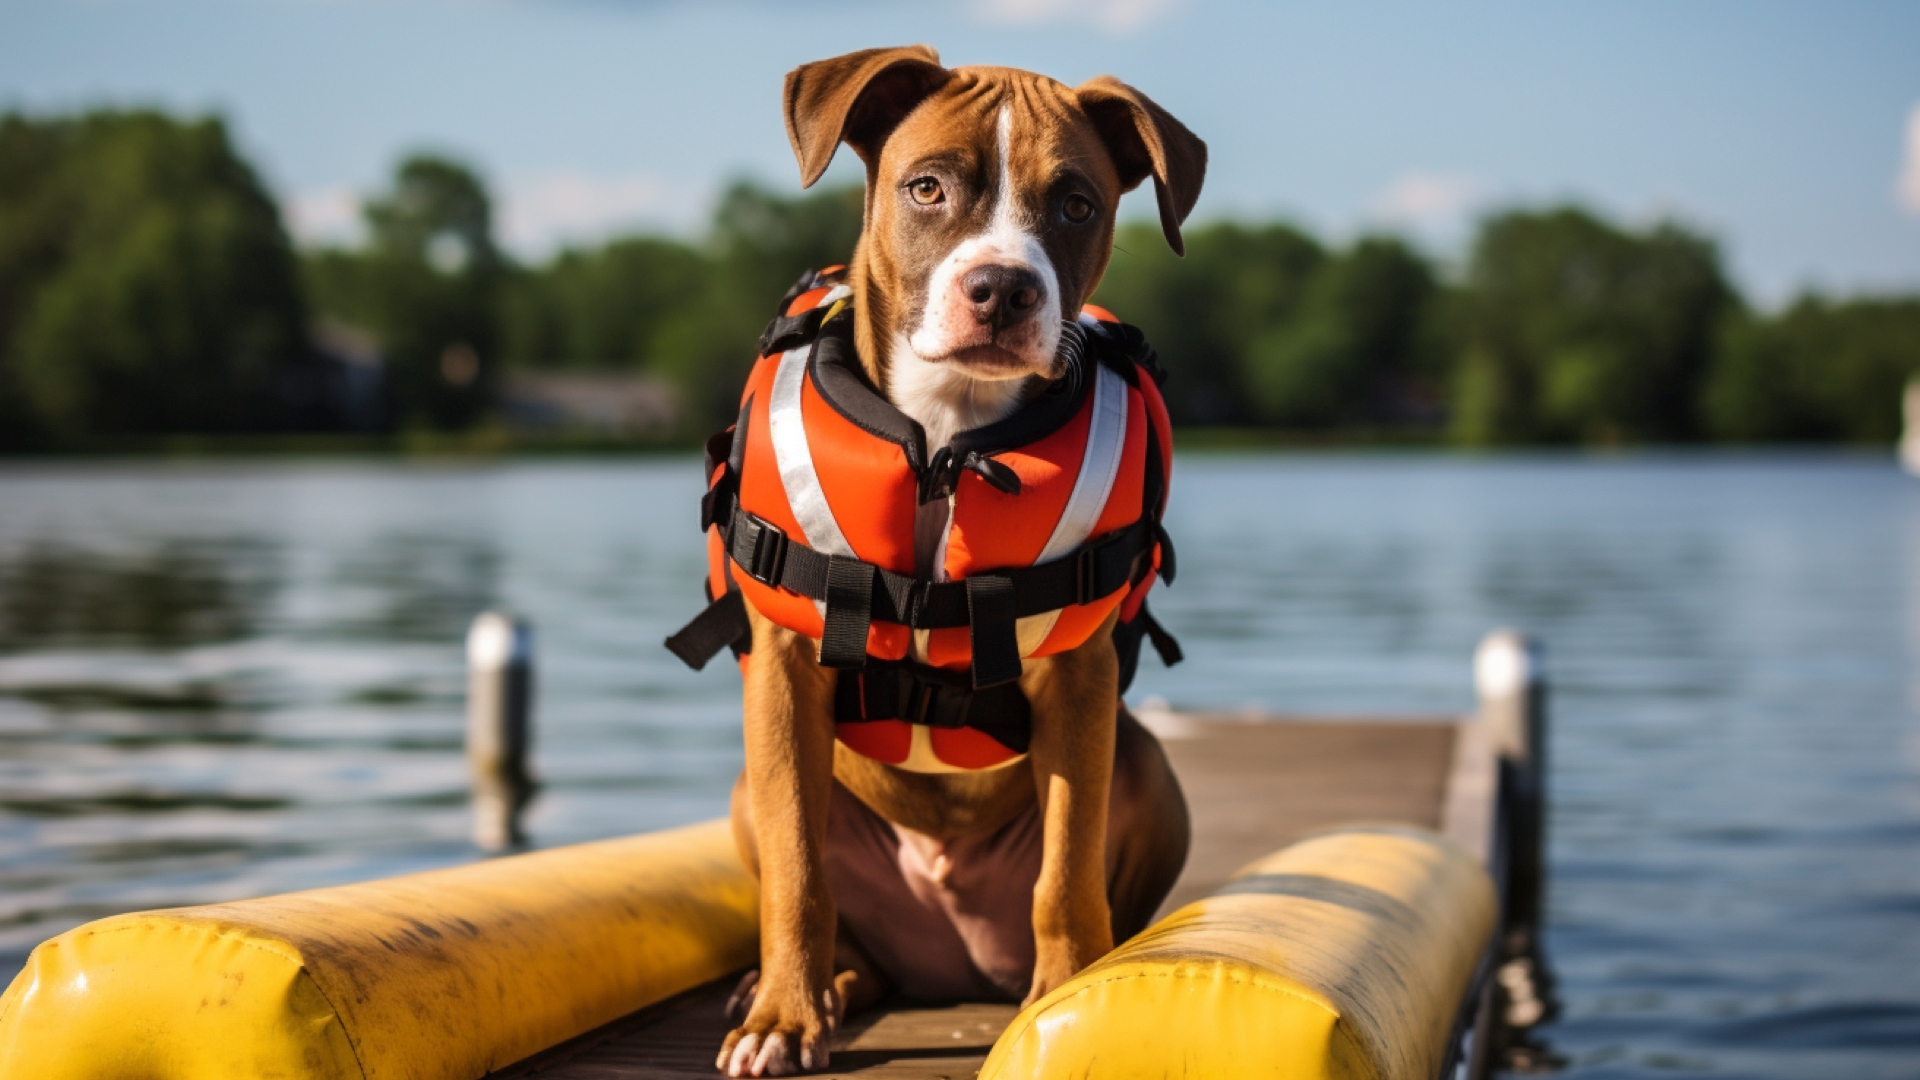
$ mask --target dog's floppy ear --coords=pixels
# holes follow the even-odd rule
[[[1118,169],[1123,190],[1131,190],[1149,175],[1153,177],[1159,212],[1166,239],[1176,254],[1185,255],[1180,227],[1197,201],[1206,169],[1207,145],[1174,117],[1138,91],[1109,76],[1097,76],[1074,90],[1081,106],[1097,128]]]
[[[801,170],[803,187],[810,187],[827,168],[840,141],[845,141],[870,164],[882,141],[907,114],[950,76],[935,50],[925,45],[859,51],[798,67],[785,76],[784,105],[787,132]]]

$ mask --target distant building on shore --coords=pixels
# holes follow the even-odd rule
[[[310,327],[309,334],[315,365],[302,368],[282,393],[296,429],[365,432],[379,431],[386,425],[386,360],[375,337],[363,330],[329,318],[321,318]]]
[[[678,420],[678,403],[672,387],[665,381],[654,376],[621,374],[517,371],[505,375],[499,397],[499,407],[510,425],[532,431],[550,432],[579,431],[614,438],[632,438],[662,435],[673,430]]]

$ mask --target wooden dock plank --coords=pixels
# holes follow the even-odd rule
[[[1195,836],[1187,866],[1161,914],[1212,891],[1242,866],[1308,833],[1346,823],[1391,821],[1440,828],[1453,770],[1456,726],[1448,720],[1278,720],[1163,713],[1142,717],[1161,737],[1187,796]],[[715,1077],[714,1058],[727,1029],[722,1010],[733,977],[652,1007],[495,1075],[546,1080],[683,1080]],[[832,1070],[820,1076],[894,1080],[971,1080],[1016,1009],[1007,1004],[967,1004],[935,1007],[894,1006],[854,1019],[834,1040]]]
[[[1362,720],[1248,720],[1184,715],[1155,724],[1182,784],[1192,821],[1193,841],[1185,871],[1159,913],[1163,915],[1213,891],[1241,867],[1309,833],[1345,823],[1390,821],[1439,828],[1457,725],[1447,721]]]

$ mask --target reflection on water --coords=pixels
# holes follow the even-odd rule
[[[0,562],[0,649],[11,650],[71,643],[81,645],[114,644],[163,647],[243,637],[254,627],[266,569],[257,565],[263,553],[252,546],[195,540],[167,542],[155,550],[127,556],[95,554],[54,541],[40,542]]]
[[[474,615],[491,604],[499,555],[489,545],[474,537],[421,535],[401,532],[382,536],[342,558],[335,580],[335,589],[364,593],[368,599],[365,615],[340,628],[347,635],[372,639],[428,642],[445,641],[464,634]]]
[[[1920,488],[1875,458],[1465,459],[1360,456],[1189,457],[1180,466],[1173,510],[1183,575],[1154,605],[1187,646],[1188,663],[1170,672],[1145,663],[1136,691],[1194,705],[1328,713],[1462,710],[1470,704],[1466,658],[1488,626],[1517,623],[1546,637],[1554,685],[1551,933],[1567,1013],[1546,1035],[1580,1077],[1920,1075]],[[739,760],[737,679],[721,666],[693,676],[658,645],[696,607],[701,554],[692,527],[698,469],[678,461],[457,469],[335,466],[19,468],[0,474],[0,968],[10,972],[34,942],[83,920],[130,909],[253,895],[466,860],[459,639],[474,611],[499,604],[533,617],[541,662],[536,764],[544,787],[528,826],[539,844],[564,843],[720,815]]]

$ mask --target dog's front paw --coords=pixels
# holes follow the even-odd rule
[[[1031,1005],[1070,980],[1086,967],[1111,950],[1111,939],[1087,934],[1087,941],[1064,938],[1040,939],[1037,943],[1035,968],[1029,992],[1022,1003],[1022,1009]]]
[[[716,1067],[732,1077],[779,1077],[825,1068],[830,1061],[829,1041],[841,1017],[840,993],[833,987],[822,989],[817,996],[803,992],[795,995],[772,995],[754,972],[747,975],[728,1002],[730,1019],[738,1010],[746,1012],[746,1019],[728,1035],[716,1059]]]
[[[1024,1010],[1070,979],[1077,973],[1077,969],[1062,967],[1050,971],[1037,964],[1029,992],[1021,1003],[1021,1008]]]

